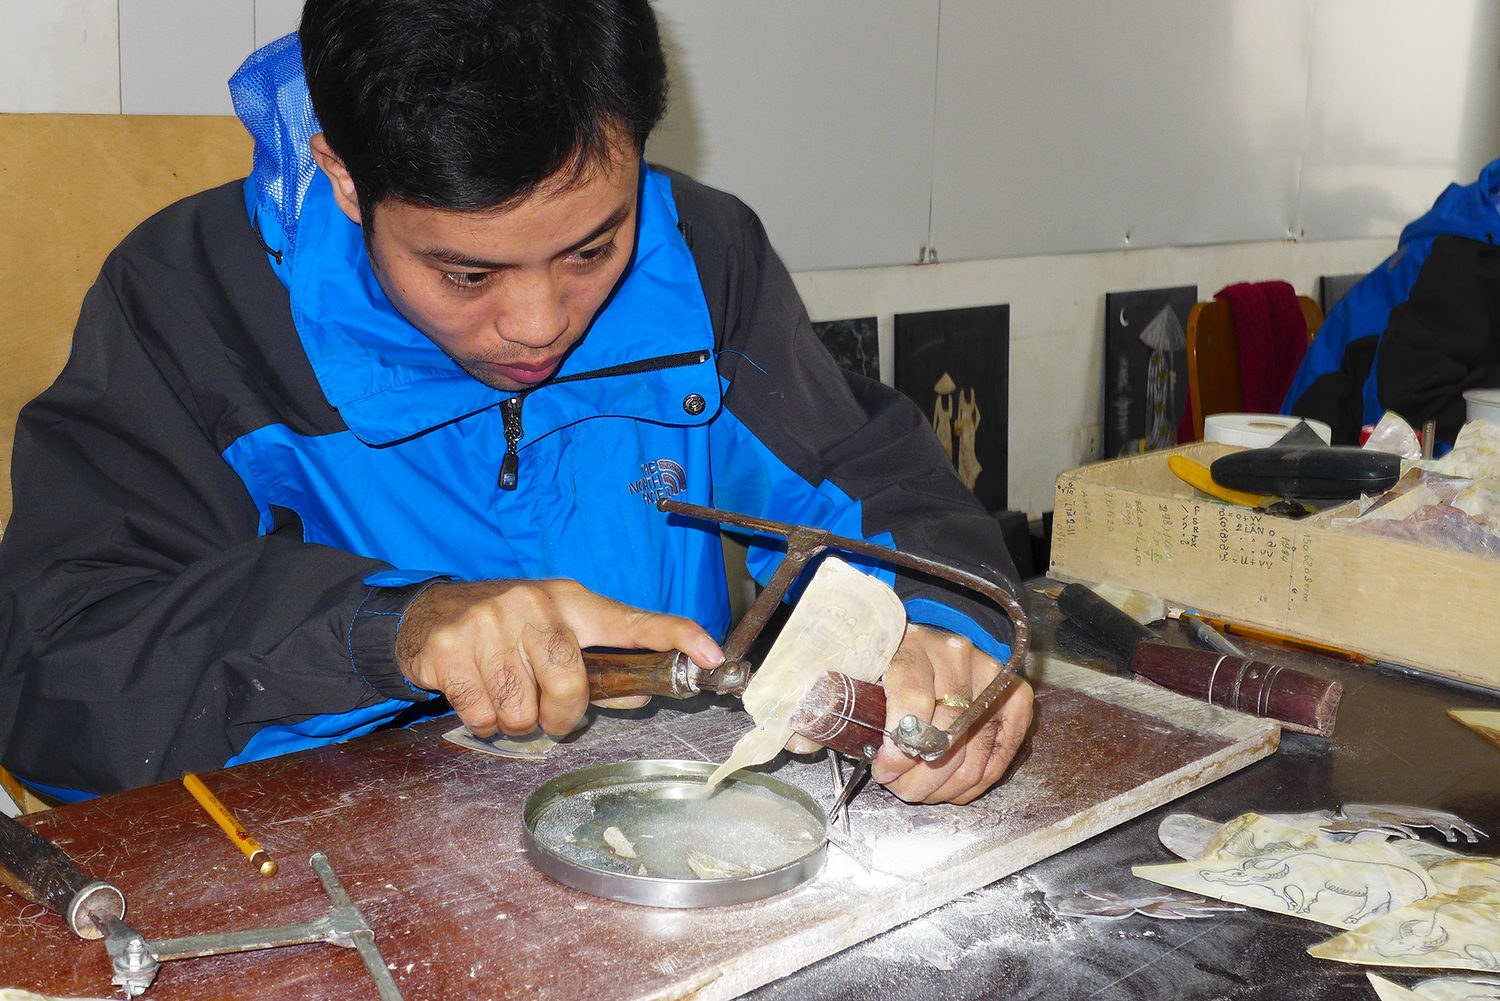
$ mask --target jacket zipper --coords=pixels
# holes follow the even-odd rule
[[[544,385],[550,385],[627,375],[641,374],[704,363],[712,354],[706,349],[652,358],[556,378]],[[525,398],[538,388],[523,390],[500,403],[506,447],[498,478],[498,485],[502,490],[513,491],[518,488],[518,446],[524,435],[521,413]]]

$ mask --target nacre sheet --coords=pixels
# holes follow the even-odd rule
[[[1500,887],[1477,886],[1450,893],[1434,895],[1308,949],[1309,954],[1317,958],[1373,965],[1469,969],[1500,972]]]
[[[1477,840],[1483,833],[1457,815],[1443,811],[1389,804],[1351,805],[1336,814],[1324,812],[1272,815],[1244,814],[1225,824],[1205,840],[1202,857],[1194,861],[1134,868],[1135,875],[1179,889],[1352,929],[1307,951],[1316,958],[1381,965],[1475,969],[1500,972],[1500,858],[1462,853],[1418,838],[1413,827],[1431,827],[1449,840]],[[1163,823],[1164,841],[1190,846],[1203,832],[1201,818],[1184,817],[1174,824]],[[1386,998],[1430,997],[1391,983]]]
[[[1386,843],[1329,844],[1313,849],[1291,847],[1284,841],[1255,845],[1255,853],[1132,868],[1133,874],[1161,884],[1260,909],[1300,917],[1337,927],[1355,927],[1432,894],[1435,885],[1425,871]]]
[[[1381,1001],[1485,1001],[1489,999],[1500,999],[1500,979],[1484,976],[1472,977],[1448,977],[1427,979],[1409,988],[1404,987],[1368,971],[1367,977]]]
[[[1449,715],[1493,744],[1500,747],[1500,710],[1449,710]]]
[[[710,789],[733,771],[773,759],[791,736],[790,716],[813,683],[826,672],[839,672],[861,681],[874,682],[882,677],[905,632],[905,609],[893,589],[875,577],[862,573],[835,557],[824,559],[791,614],[784,628],[747,687],[742,702],[757,725],[737,742],[727,760],[713,774],[706,785]]]

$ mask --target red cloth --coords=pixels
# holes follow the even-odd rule
[[[1307,325],[1293,287],[1282,280],[1256,283],[1238,283],[1220,290],[1214,298],[1228,300],[1239,349],[1242,400],[1245,413],[1279,413],[1284,398],[1308,345]]]

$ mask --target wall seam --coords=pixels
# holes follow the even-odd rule
[[[937,0],[937,19],[934,49],[932,111],[929,150],[929,199],[925,251],[916,263],[925,263],[925,256],[933,253],[933,225],[936,155],[936,133],[939,99],[938,91],[940,80],[942,23],[942,0]]]
[[[117,114],[123,115],[124,94],[123,81],[123,57],[122,28],[123,16],[122,5],[125,0],[116,0],[116,37],[117,59]]]
[[[1304,85],[1303,131],[1297,155],[1297,172],[1294,190],[1293,215],[1287,233],[1292,240],[1301,241],[1305,239],[1304,212],[1304,179],[1310,136],[1311,88],[1314,71],[1314,61],[1317,57],[1316,31],[1318,23],[1317,8],[1320,0],[1311,0],[1308,6],[1308,18],[1306,74]]]

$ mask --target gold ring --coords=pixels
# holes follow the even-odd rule
[[[970,709],[971,703],[969,698],[962,696],[946,695],[941,697],[937,700],[937,704],[962,710]]]

